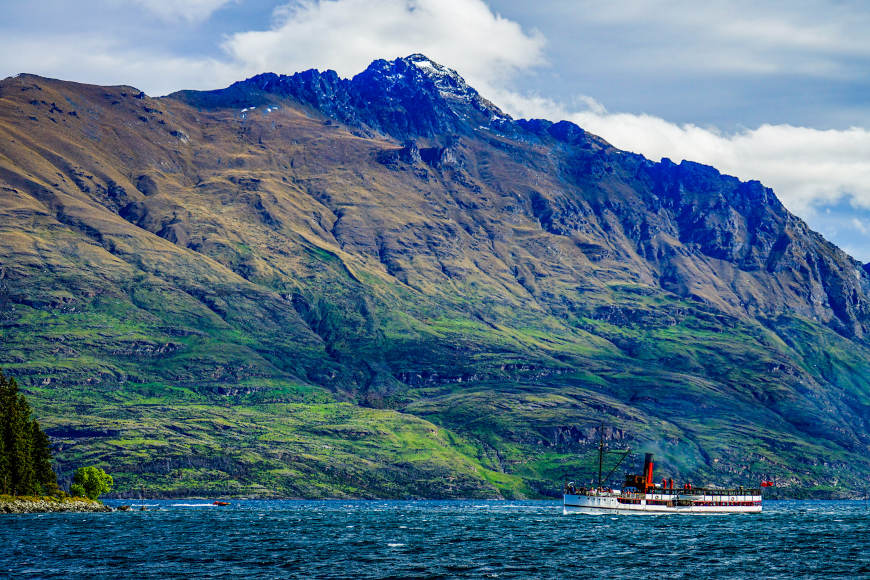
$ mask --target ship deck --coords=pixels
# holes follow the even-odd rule
[[[762,498],[760,489],[701,489],[657,490],[652,493],[594,491],[574,494],[566,493],[563,497],[563,506],[566,513],[576,512],[583,513],[730,513],[756,513],[762,511]]]

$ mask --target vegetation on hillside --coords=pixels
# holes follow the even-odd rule
[[[583,452],[596,442],[595,426],[606,423],[608,444],[658,452],[661,472],[698,483],[752,484],[769,475],[787,489],[849,494],[862,490],[870,469],[870,356],[867,272],[785,210],[770,191],[694,164],[655,163],[615,149],[567,123],[490,121],[488,105],[456,98],[474,124],[436,104],[440,117],[456,124],[458,135],[393,135],[327,118],[317,103],[336,106],[353,119],[347,103],[310,92],[329,88],[326,78],[301,88],[298,98],[265,91],[266,83],[243,83],[227,93],[151,99],[128,87],[92,87],[22,75],[0,86],[0,261],[0,364],[18,377],[58,449],[56,468],[65,480],[81,465],[112,465],[116,494],[192,495],[208,494],[314,497],[513,497],[555,494],[565,477],[584,481]],[[417,91],[410,84],[364,113],[381,127],[412,131],[401,105],[437,97],[438,90]]]

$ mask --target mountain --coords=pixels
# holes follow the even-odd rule
[[[661,472],[698,483],[747,484],[772,475],[789,495],[845,496],[863,493],[870,470],[870,273],[785,209],[770,189],[691,162],[654,161],[618,149],[571,123],[513,119],[472,89],[459,75],[419,54],[391,61],[376,61],[352,80],[313,70],[286,76],[265,73],[217,91],[184,91],[156,99],[130,87],[98,87],[23,75],[0,82],[0,367],[18,379],[55,446],[62,477],[86,462],[108,467],[120,492],[177,495],[222,493],[311,497],[531,497],[557,494],[564,478],[589,478],[599,423],[611,445],[658,452]]]

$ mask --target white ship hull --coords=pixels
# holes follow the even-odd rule
[[[603,492],[599,494],[564,494],[563,499],[564,513],[610,514],[691,514],[758,513],[762,511],[762,495],[736,495],[655,494],[612,494]]]

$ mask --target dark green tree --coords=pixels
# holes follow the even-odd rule
[[[29,406],[20,394],[15,380],[0,373],[0,407],[2,411],[0,418],[0,436],[3,440],[3,452],[4,456],[2,480],[4,484],[1,492],[9,494],[20,494],[28,492],[33,479],[30,463],[30,434],[28,422],[30,411]]]
[[[6,449],[6,428],[7,418],[6,395],[6,379],[0,370],[0,493],[5,494],[10,493],[11,485],[11,479],[9,459]]]
[[[42,494],[54,494],[58,492],[57,478],[51,464],[51,454],[50,439],[42,430],[38,422],[34,420],[31,423],[31,450],[32,454],[31,459],[37,484],[41,489],[37,490]]]
[[[94,500],[98,499],[99,495],[110,492],[113,486],[113,478],[103,470],[94,466],[78,468],[74,475],[73,482],[70,487],[70,493],[74,496],[84,496]]]
[[[31,410],[23,394],[16,392],[13,401],[13,410],[10,416],[10,431],[12,435],[11,441],[7,441],[10,458],[11,470],[13,485],[12,493],[20,495],[30,494],[35,491],[35,476],[31,460],[32,452],[30,423],[29,419]]]
[[[31,409],[24,395],[18,391],[18,386],[16,381],[0,372],[0,493],[16,495],[38,494],[57,490],[56,475],[51,467],[50,442],[36,421],[31,419]]]

